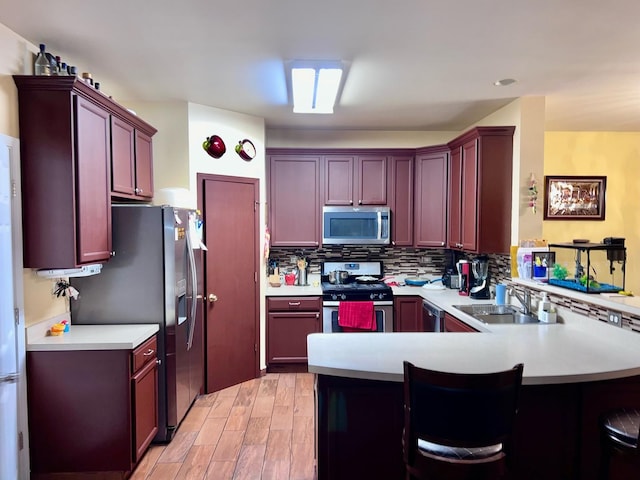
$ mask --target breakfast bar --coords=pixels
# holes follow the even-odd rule
[[[460,373],[478,373],[505,370],[518,363],[524,363],[523,387],[514,437],[513,464],[515,479],[595,479],[600,459],[598,416],[611,408],[640,405],[640,335],[564,310],[559,310],[560,322],[555,324],[509,325],[479,325],[478,321],[451,306],[449,301],[448,312],[483,331],[476,333],[363,333],[336,335],[316,334],[308,336],[309,371],[317,374],[317,418],[318,478],[403,478],[401,434],[403,426],[403,361],[407,360],[423,368]]]

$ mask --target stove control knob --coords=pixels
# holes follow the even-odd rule
[[[335,301],[339,298],[337,296],[336,294],[332,294],[331,297],[332,300]]]
[[[374,300],[376,298],[376,294],[372,293],[369,296],[371,300]]]
[[[347,296],[346,298],[346,294],[341,294],[341,297],[340,295],[341,300],[346,300]]]

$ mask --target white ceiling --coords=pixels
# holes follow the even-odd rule
[[[145,101],[186,101],[263,117],[268,128],[364,129],[373,130],[461,130],[519,96],[546,96],[546,129],[551,130],[587,130],[640,131],[640,2],[636,0],[593,1],[589,0],[155,0],[0,0],[0,22],[34,44],[45,43],[48,50],[74,62],[81,71],[89,71],[115,99]],[[333,115],[294,115],[287,101],[283,61],[297,59],[342,59],[351,63],[342,98]],[[510,77],[519,81],[509,87],[495,87],[493,81]]]

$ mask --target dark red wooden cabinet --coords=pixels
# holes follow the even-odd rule
[[[138,130],[131,124],[115,116],[111,116],[111,159],[112,181],[111,186],[112,196],[135,200],[150,200],[153,196],[152,137],[142,131]]]
[[[448,313],[445,313],[444,320],[444,332],[479,332],[477,330],[466,323],[453,316]]]
[[[388,204],[391,210],[392,237],[391,241],[393,246],[413,246],[413,233],[414,223],[413,219],[414,211],[414,157],[409,155],[390,156],[388,171],[389,171],[387,184],[388,190]]]
[[[394,299],[394,331],[399,332],[424,332],[425,330],[422,313],[422,298],[418,296],[396,296]]]
[[[18,90],[22,184],[23,242],[24,266],[30,268],[70,268],[92,263],[107,261],[111,254],[111,208],[112,188],[121,189],[129,177],[144,179],[145,185],[150,184],[151,172],[150,138],[157,130],[76,77],[13,76]],[[117,158],[140,158],[140,168],[148,172],[146,176],[141,173],[137,175],[119,168],[120,160],[116,160],[115,180],[112,176],[112,160],[114,152]],[[131,138],[132,131],[143,132],[148,143]],[[123,198],[140,200],[140,196],[118,193]]]
[[[449,149],[445,145],[417,150],[415,164],[415,206],[414,243],[415,247],[428,247],[445,248],[447,239],[447,205]]]
[[[267,366],[270,371],[285,371],[287,366],[295,364],[306,367],[307,359],[307,336],[312,333],[322,332],[321,317],[321,302],[320,297],[268,297],[267,302]]]
[[[449,213],[448,244],[450,248],[479,253],[508,253],[511,241],[511,194],[512,172],[513,140],[514,127],[477,127],[465,133],[448,144],[451,151],[449,178]]]
[[[32,478],[54,478],[56,474],[65,474],[65,478],[86,478],[88,474],[97,475],[99,471],[103,478],[126,478],[133,470],[157,432],[158,424],[158,377],[156,335],[134,350],[56,351],[27,351],[29,435]]]
[[[282,247],[291,246],[317,248],[321,242],[321,220],[320,177],[321,157],[317,155],[289,154],[274,154],[268,156],[269,213],[268,224],[270,228],[271,245],[275,247]]]
[[[353,206],[361,205],[387,205],[387,156],[374,154],[366,155],[346,155],[336,154],[324,156],[325,179],[324,184],[324,205],[335,205]]]

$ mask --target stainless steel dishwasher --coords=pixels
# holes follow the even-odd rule
[[[424,299],[422,308],[423,314],[423,324],[426,332],[443,332],[444,322],[444,317],[445,311],[435,305]]]

